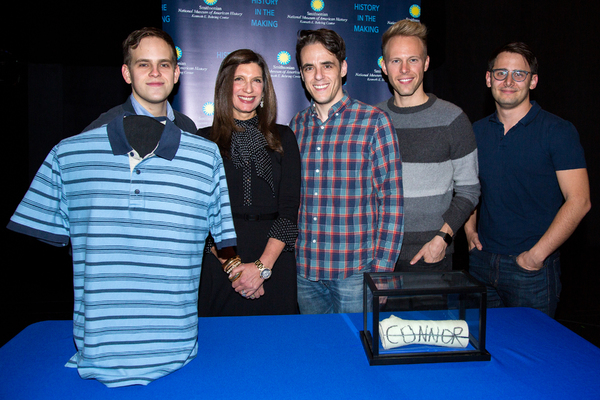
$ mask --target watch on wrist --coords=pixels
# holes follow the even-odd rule
[[[266,268],[260,260],[261,259],[259,259],[255,261],[255,265],[256,265],[260,272],[260,277],[265,280],[270,278],[272,273],[271,269]]]
[[[448,246],[452,243],[453,238],[449,233],[441,231],[440,231],[435,235],[442,237]]]

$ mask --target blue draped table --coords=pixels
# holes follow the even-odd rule
[[[455,399],[600,399],[600,349],[538,311],[524,308],[488,309],[487,338],[486,349],[491,353],[492,361],[380,366],[369,366],[359,335],[362,325],[362,314],[348,314],[205,318],[199,321],[199,356],[185,367],[144,387],[139,386],[111,389],[96,381],[81,379],[76,371],[63,366],[75,352],[71,321],[46,321],[32,324],[0,349],[0,400],[73,399],[85,400],[102,399],[273,399]]]

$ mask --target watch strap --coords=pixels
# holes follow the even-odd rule
[[[254,263],[257,267],[259,269],[261,278],[266,279],[268,279],[269,278],[271,274],[271,270],[265,267],[263,263],[259,259],[254,262]],[[266,273],[262,272],[265,271]]]
[[[452,243],[453,238],[449,233],[441,231],[440,231],[436,233],[436,236],[441,236],[448,246]]]

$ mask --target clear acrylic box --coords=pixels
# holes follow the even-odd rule
[[[470,361],[488,361],[492,358],[485,348],[487,294],[485,286],[478,282],[465,271],[453,271],[449,272],[420,272],[364,273],[364,293],[363,330],[360,334],[370,365],[376,365],[447,362]]]

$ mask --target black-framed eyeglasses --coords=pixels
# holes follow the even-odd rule
[[[512,74],[512,80],[516,82],[520,82],[524,81],[531,72],[529,71],[518,70],[514,70],[510,71],[506,69],[492,69],[490,71],[495,79],[499,81],[503,81],[507,79],[509,72]]]

